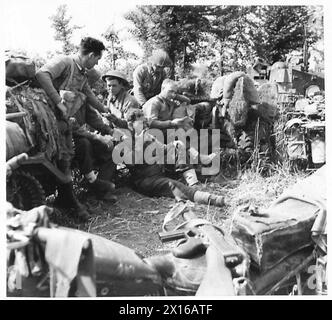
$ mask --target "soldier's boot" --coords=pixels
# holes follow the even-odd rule
[[[115,189],[115,185],[113,183],[97,178],[91,183],[89,183],[89,187],[90,191],[92,191],[98,200],[100,200],[113,203],[117,201],[117,197],[113,194]]]
[[[212,194],[208,192],[196,191],[194,195],[194,202],[202,204],[208,204],[217,206],[221,207],[225,205],[225,200],[223,196],[220,196]]]
[[[99,166],[99,169],[98,178],[102,180],[109,181],[111,182],[111,180],[114,176],[116,173],[116,166],[111,159],[110,161],[108,161]]]
[[[83,221],[85,221],[89,218],[89,214],[85,206],[79,202],[74,193],[72,182],[64,184],[59,184],[58,189],[58,195],[54,203],[55,206],[58,207],[62,208],[71,209],[74,215],[78,217]]]
[[[196,149],[191,147],[191,148],[188,149],[189,154],[192,156],[193,160],[199,159],[201,163],[206,164],[204,165],[210,164],[217,155],[217,153],[215,152],[208,155],[202,154],[199,153]]]

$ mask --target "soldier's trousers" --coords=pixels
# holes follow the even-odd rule
[[[90,172],[95,169],[99,170],[98,178],[109,181],[114,174],[116,167],[112,160],[112,149],[109,149],[106,144],[96,139],[91,139],[84,137],[74,135],[75,149],[75,154],[74,161],[76,161],[80,170],[82,174],[86,174]]]

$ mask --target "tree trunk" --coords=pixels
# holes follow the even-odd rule
[[[115,58],[114,45],[114,41],[112,38],[111,42],[112,54],[112,67],[114,71],[115,69]]]
[[[305,25],[304,27],[304,36],[303,53],[304,70],[306,72],[308,72],[308,48],[307,33],[307,29]]]
[[[219,51],[220,57],[220,76],[223,76],[224,74],[224,70],[223,55],[223,50],[222,41],[220,41],[220,53]]]
[[[175,78],[175,69],[176,61],[175,50],[172,48],[171,47],[168,51],[170,59],[171,59],[172,63],[171,67],[170,68],[170,78],[174,80]]]
[[[185,77],[186,67],[186,44],[184,44],[183,53],[183,69],[182,74],[183,72],[183,77]]]

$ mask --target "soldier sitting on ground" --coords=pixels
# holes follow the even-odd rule
[[[99,112],[88,105],[84,105],[71,119],[73,127],[73,135],[75,146],[75,155],[74,159],[77,163],[81,173],[83,174],[88,184],[89,191],[90,191],[100,200],[113,202],[116,201],[116,197],[113,193],[115,186],[111,181],[114,175],[116,167],[112,159],[113,144],[112,139],[112,134],[113,132],[108,124],[104,122]],[[84,126],[87,124],[93,129],[97,130],[101,134],[93,133]],[[95,169],[97,169],[97,175]]]
[[[178,88],[175,81],[169,79],[165,79],[162,84],[161,93],[158,95],[150,99],[143,107],[144,114],[148,121],[149,127],[163,130],[164,134],[164,139],[166,137],[172,140],[172,136],[166,132],[169,129],[185,129],[187,137],[190,137],[190,143],[186,143],[186,148],[193,158],[198,158],[198,151],[193,146],[198,146],[198,133],[193,127],[193,121],[195,106],[190,107],[190,99],[182,95],[177,93]],[[198,159],[204,162],[212,161],[213,156],[201,154]],[[175,170],[185,172],[193,166],[187,165],[183,166],[183,165],[176,166]],[[169,171],[174,171],[174,167],[168,166]]]
[[[115,70],[113,70],[103,75],[102,79],[106,84],[108,91],[107,107],[110,114],[107,115],[107,118],[118,127],[123,128],[127,128],[127,123],[125,117],[128,111],[132,108],[139,108],[139,105],[137,101],[134,96],[130,95],[127,90],[128,86],[128,82],[124,74]]]
[[[224,197],[204,192],[199,191],[180,182],[173,179],[169,178],[164,175],[164,166],[162,161],[158,163],[158,159],[154,156],[155,164],[148,164],[145,155],[143,164],[135,164],[135,150],[132,150],[133,164],[128,166],[132,176],[134,186],[137,191],[149,196],[162,196],[175,198],[177,201],[188,200],[195,202],[215,205],[220,206],[224,205]],[[132,136],[135,141],[143,136],[143,156],[146,149],[155,140],[144,130],[145,120],[142,110],[138,109],[133,109],[128,112],[127,118],[129,130],[132,130]],[[174,141],[167,145],[160,144],[166,152],[171,152],[182,143],[179,141]],[[161,157],[166,156],[162,152]]]

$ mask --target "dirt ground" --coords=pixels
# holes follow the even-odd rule
[[[89,198],[82,201],[88,208],[91,216],[88,222],[82,223],[72,218],[66,212],[58,212],[53,216],[51,220],[59,225],[75,228],[95,234],[117,242],[135,250],[136,252],[144,257],[163,253],[168,248],[160,241],[158,233],[162,231],[162,225],[166,214],[176,203],[175,199],[160,197],[162,198],[151,198],[140,194],[126,187],[115,190],[119,201],[113,204],[108,204],[104,202],[94,200]],[[198,217],[207,218],[208,215],[210,220],[221,221],[225,218],[224,209],[221,208],[203,205],[191,204],[191,208]],[[206,185],[199,185],[198,190],[207,190],[212,188]],[[220,191],[214,193],[222,194]]]
[[[81,223],[63,212],[56,212],[51,220],[60,225],[74,228],[93,233],[124,245],[135,250],[139,254],[145,257],[166,252],[174,242],[163,244],[159,238],[158,233],[162,231],[162,226],[165,215],[176,203],[175,199],[167,198],[151,198],[140,194],[127,187],[120,187],[115,193],[119,200],[113,204],[109,204],[89,198],[85,198],[85,194],[81,195],[81,200],[88,208],[91,214],[89,221],[85,223]],[[225,196],[226,205],[220,208],[206,205],[190,204],[192,210],[198,217],[206,219],[224,229],[226,233],[229,231],[233,215],[242,208],[265,208],[288,186],[296,182],[299,177],[280,172],[270,177],[265,178],[255,173],[244,172],[236,178],[226,178],[222,176],[209,182],[199,184],[196,188],[202,191],[206,191]]]

